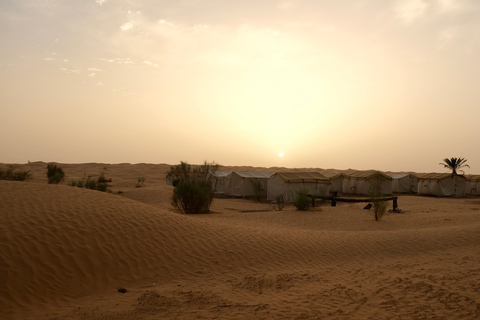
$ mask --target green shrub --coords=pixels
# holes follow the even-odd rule
[[[184,213],[189,214],[205,213],[209,212],[214,193],[212,181],[214,172],[218,169],[218,165],[213,163],[212,164],[205,162],[202,166],[192,169],[190,165],[185,162],[181,162],[179,165],[173,166],[167,175],[167,179],[169,179],[175,187],[171,200],[172,205]]]
[[[80,179],[82,180],[77,180],[76,185],[76,187],[83,188],[85,188],[86,180],[84,179]]]
[[[137,180],[137,185],[136,183],[135,188],[139,188],[144,186],[145,178],[146,177],[138,177]]]
[[[3,170],[4,169],[0,169],[0,180],[21,181],[26,181],[30,180],[32,175],[31,175],[30,171],[15,171],[13,166],[11,164],[7,169]]]
[[[186,162],[182,162],[178,165],[174,166],[172,166],[170,170],[167,174],[166,179],[175,187],[179,181],[184,181],[189,179],[189,174],[190,174],[192,170],[190,165]]]
[[[294,206],[300,211],[305,211],[309,209],[311,204],[311,200],[308,196],[308,189],[307,189],[303,187],[295,191]]]
[[[286,204],[285,197],[283,194],[278,194],[275,199],[277,207],[277,208],[280,212],[284,207],[285,209]]]
[[[372,181],[368,190],[368,194],[373,205],[373,212],[375,221],[380,220],[387,212],[388,202],[382,199],[381,186],[381,179],[380,174],[376,174],[379,175],[370,181]]]
[[[103,192],[106,192],[108,187],[107,183],[101,182],[102,183],[97,183],[96,190]]]
[[[87,179],[84,175],[84,178],[79,180],[72,180],[69,184],[69,185],[74,187],[85,188],[93,190],[96,190],[104,192],[108,191],[108,184],[105,182],[110,182],[113,180],[111,179],[107,179],[101,174],[99,178],[96,180],[91,178],[89,175]]]
[[[97,178],[97,183],[105,183],[112,182],[112,181],[111,177],[110,179],[105,178],[104,173],[101,173],[98,179]]]
[[[65,176],[64,170],[60,167],[59,167],[52,163],[47,164],[47,172],[48,184],[58,184],[64,180]]]
[[[93,179],[92,180],[90,175],[85,182],[85,188],[93,190],[96,190],[97,188],[97,181]]]
[[[260,180],[256,179],[252,179],[250,180],[249,180],[252,185],[255,199],[256,201],[260,201],[266,197],[265,191],[262,187]]]

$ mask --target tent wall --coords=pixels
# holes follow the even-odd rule
[[[338,176],[340,177],[330,179],[330,183],[329,192],[331,193],[336,192],[340,193],[342,192],[344,177],[342,176]]]
[[[285,183],[285,198],[287,202],[293,202],[296,196],[296,192],[304,188],[306,189],[308,193],[313,194],[324,195],[328,195],[329,189],[329,183],[301,183],[297,182],[295,183]]]
[[[232,196],[239,197],[251,197],[255,196],[254,181],[258,181],[263,192],[266,196],[267,186],[267,176],[257,176],[259,177],[251,176],[245,176],[240,173],[234,172],[226,179],[225,188],[225,194]]]
[[[346,194],[361,195],[368,195],[369,190],[373,185],[375,178],[371,179],[363,178],[352,177],[346,176],[343,181],[342,189],[342,193]],[[383,195],[388,195],[392,193],[392,184],[391,180],[386,179],[382,179],[380,183],[380,193]]]
[[[418,187],[418,179],[415,175],[407,174],[409,175],[396,176],[392,176],[393,180],[392,181],[392,192],[395,193],[417,193]]]
[[[418,193],[425,195],[443,196],[456,197],[462,197],[466,195],[467,187],[467,182],[465,178],[460,176],[450,175],[449,177],[441,179],[429,179],[423,178],[419,179],[418,186]]]
[[[276,173],[267,180],[267,200],[274,201],[278,195],[283,195],[286,202],[293,202],[297,191],[303,188],[306,188],[308,193],[322,195],[328,195],[330,184],[328,179],[320,174],[297,172],[299,173]],[[287,179],[285,175],[289,175]]]
[[[215,176],[212,180],[213,185],[214,189],[214,193],[220,194],[224,194],[225,193],[227,184],[229,179],[229,175],[225,175],[227,176]]]
[[[267,200],[272,201],[274,201],[278,195],[283,195],[285,199],[287,195],[284,178],[283,180],[279,175],[275,174],[267,180]]]
[[[476,196],[480,195],[480,180],[476,180],[478,181],[467,181],[466,188],[466,194],[472,195],[476,195]]]

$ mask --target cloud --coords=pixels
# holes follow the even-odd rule
[[[103,58],[99,58],[97,59],[105,62],[121,64],[135,64],[135,61],[134,61],[129,58],[121,58],[109,59]],[[102,71],[104,70],[99,70]]]
[[[154,63],[150,61],[147,60],[142,62],[144,63],[151,66],[155,67],[159,67],[159,64]]]
[[[92,71],[99,72],[104,71],[102,69],[94,68],[88,68],[88,71]]]
[[[67,73],[74,74],[78,74],[82,72],[82,70],[78,68],[70,69],[65,68],[61,68],[61,70]]]
[[[164,25],[174,26],[174,24],[162,19],[158,21],[160,24],[166,24]]]
[[[410,24],[425,14],[430,4],[422,0],[401,0],[397,1],[394,9],[397,16],[407,24]]]
[[[132,28],[133,26],[133,24],[129,22],[124,24],[120,27],[121,30],[126,31]]]
[[[120,29],[107,40],[115,50],[116,54],[133,57],[132,59],[123,63],[133,63],[137,61],[152,66],[167,66],[196,64],[225,66],[232,67],[259,66],[292,65],[298,63],[311,47],[312,45],[288,33],[284,33],[272,26],[260,27],[253,24],[230,25],[220,24],[186,24],[164,19],[149,19],[145,14],[135,14],[128,17],[129,24],[139,32],[124,32],[127,27]],[[104,59],[110,62],[122,63],[113,59]],[[328,28],[320,32],[331,32],[332,29]]]
[[[109,0],[95,0],[95,3],[101,6],[102,5],[108,1]]]

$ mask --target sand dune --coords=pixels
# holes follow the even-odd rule
[[[81,177],[84,172],[105,170],[112,179],[112,194],[60,185],[48,185],[43,179],[45,163],[32,163],[29,168],[37,175],[33,182],[16,182],[0,181],[0,281],[0,319],[196,319],[201,318],[246,319],[473,319],[480,316],[480,199],[441,199],[410,196],[401,197],[398,204],[406,213],[389,215],[376,223],[361,204],[340,204],[336,207],[325,206],[306,212],[299,212],[287,207],[284,211],[273,211],[272,205],[239,199],[215,199],[211,214],[186,216],[174,211],[169,202],[172,189],[162,181],[169,166],[145,164],[127,165],[82,164],[65,166],[67,175]],[[142,188],[134,188],[137,176],[146,176],[146,185]],[[118,288],[127,288],[127,293],[117,293]]]

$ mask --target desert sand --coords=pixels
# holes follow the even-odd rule
[[[169,204],[173,188],[165,184],[165,175],[170,166],[165,164],[60,164],[68,177],[63,185],[47,185],[45,162],[35,162],[14,166],[21,170],[31,170],[34,178],[28,182],[0,181],[0,319],[473,319],[480,318],[480,198],[455,199],[411,196],[400,196],[398,203],[404,213],[387,215],[380,221],[374,221],[370,211],[362,209],[365,204],[340,203],[335,207],[325,205],[300,213],[291,206],[276,212],[271,204],[242,199],[215,199],[210,214],[182,215]],[[97,177],[102,172],[111,179],[111,194],[68,186],[68,181],[90,175]],[[275,171],[282,168],[236,168],[221,169]],[[139,176],[145,177],[144,187],[134,188]],[[124,294],[117,291],[121,288],[127,289]]]

